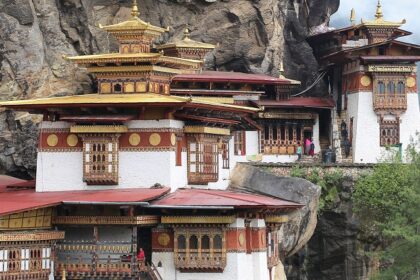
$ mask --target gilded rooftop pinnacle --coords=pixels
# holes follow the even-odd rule
[[[133,18],[138,18],[139,14],[139,8],[138,10],[137,0],[133,0],[132,5],[132,9],[131,14]]]
[[[356,13],[354,8],[352,8],[350,18],[351,24],[354,25],[356,24]]]
[[[377,8],[376,11],[375,18],[379,20],[379,19],[383,19],[382,7],[381,4],[380,0],[378,0]]]
[[[190,37],[189,39],[190,33],[188,25],[187,25],[184,31],[183,36],[183,40],[190,39]]]

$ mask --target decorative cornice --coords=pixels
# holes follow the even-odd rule
[[[38,232],[16,232],[4,233],[0,233],[0,242],[19,241],[38,241],[55,240],[59,240],[64,239],[64,236],[65,232],[63,231],[40,231]]]
[[[158,216],[146,215],[141,216],[58,216],[53,218],[53,224],[67,224],[90,225],[151,225],[158,224],[160,220]]]
[[[230,131],[229,129],[213,127],[199,126],[186,126],[184,128],[184,132],[186,133],[203,134],[207,134],[226,135],[230,135]]]
[[[124,133],[128,132],[128,130],[127,126],[121,125],[75,125],[71,126],[70,131],[72,133]]]
[[[230,224],[234,222],[236,217],[232,216],[162,216],[161,219],[161,223],[166,224]]]
[[[417,67],[414,65],[368,65],[368,72],[387,73],[387,72],[398,73],[416,73],[417,71]]]

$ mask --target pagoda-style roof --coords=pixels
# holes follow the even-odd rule
[[[366,21],[362,19],[361,24],[361,25],[369,28],[370,27],[381,27],[394,28],[398,28],[402,25],[406,23],[405,19],[399,22],[386,21],[383,16],[381,3],[380,0],[378,0],[377,8],[374,20],[370,20]]]
[[[18,110],[24,110],[39,109],[55,107],[102,107],[106,106],[121,107],[126,107],[149,106],[154,107],[179,105],[185,108],[191,107],[196,108],[204,108],[251,113],[259,111],[259,109],[251,107],[233,105],[208,101],[198,98],[184,97],[165,95],[150,93],[144,93],[140,94],[89,94],[46,98],[27,100],[23,100],[0,102],[0,106]]]
[[[187,27],[184,32],[183,40],[179,40],[158,46],[157,45],[157,49],[181,48],[201,49],[210,50],[214,49],[216,47],[215,45],[197,41],[193,40],[189,37],[189,31]]]
[[[132,71],[129,67],[134,67],[137,69],[142,69],[145,67],[149,67],[146,71],[158,70],[151,68],[149,68],[156,64],[160,64],[170,66],[175,66],[191,68],[200,68],[204,61],[198,60],[188,59],[166,56],[160,53],[109,53],[105,54],[85,55],[80,56],[64,57],[67,60],[80,64],[89,65],[88,68],[92,68],[93,72],[102,72],[101,69],[105,72],[109,72],[109,66],[91,66],[91,64],[116,64],[117,67],[122,63],[148,63],[149,65],[120,66],[126,70],[123,71]],[[162,72],[177,73],[183,73],[178,70],[180,69],[171,68],[165,70],[161,68]],[[115,66],[110,66],[114,69],[115,69]]]
[[[163,33],[169,31],[166,29],[152,25],[149,23],[144,21],[139,18],[139,10],[137,4],[137,0],[133,0],[132,9],[131,13],[132,17],[131,19],[115,24],[103,26],[101,24],[99,27],[115,35],[143,34],[147,34],[158,37]]]

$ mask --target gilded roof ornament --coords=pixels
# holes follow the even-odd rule
[[[215,48],[216,46],[215,45],[197,41],[191,39],[190,36],[190,30],[188,24],[184,30],[182,40],[176,40],[178,41],[168,43],[163,45],[157,46],[158,49],[179,48],[204,49],[206,49],[210,50]]]
[[[354,8],[351,9],[350,21],[353,26],[356,25],[356,13]]]
[[[400,22],[393,22],[384,20],[384,14],[383,16],[381,1],[379,0],[378,1],[377,7],[375,15],[375,20],[367,21],[361,20],[362,25],[368,27],[383,27],[398,28],[402,25],[406,23],[405,19]]]
[[[137,0],[133,0],[132,7],[132,9],[131,14],[133,18],[138,18],[140,13],[139,14],[139,10],[137,4]]]

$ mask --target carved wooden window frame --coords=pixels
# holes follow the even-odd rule
[[[89,185],[114,185],[118,184],[119,155],[118,154],[119,146],[118,139],[120,134],[93,134],[89,135],[82,135],[83,143],[83,180]]]
[[[180,136],[176,136],[176,148],[175,146],[176,152],[176,166],[182,166],[182,137]]]
[[[400,143],[400,122],[398,117],[396,120],[385,120],[382,118],[380,122],[380,146],[384,147],[389,146],[396,145]]]
[[[234,155],[239,155],[241,156],[246,155],[246,131],[235,131],[233,132],[234,144]]]
[[[270,268],[275,266],[280,262],[279,251],[279,246],[278,229],[275,227],[268,227],[267,234],[267,240],[266,245],[267,243],[267,257],[268,267]]]
[[[226,239],[224,227],[203,227],[199,228],[185,227],[176,227],[174,231],[174,257],[175,267],[183,272],[184,271],[223,271],[226,265],[227,252],[226,249]],[[191,240],[197,240],[197,246],[192,246]],[[179,240],[184,240],[185,243],[180,244]],[[204,248],[204,245],[208,245],[208,248]]]
[[[261,124],[263,128],[260,132],[260,152],[264,154],[294,154],[298,146],[302,146],[304,137],[304,123],[298,123],[290,125],[278,122],[272,121],[266,121]]]
[[[187,136],[187,154],[188,164],[187,168],[188,182],[190,184],[196,184],[200,185],[218,181],[219,171],[218,148],[218,141],[217,137],[209,135],[201,134],[194,134]]]
[[[229,169],[230,167],[230,152],[229,139],[222,139],[221,142],[221,147],[222,163],[222,169]]]
[[[10,251],[4,248],[0,249],[0,273],[3,273],[8,271],[8,251]]]

